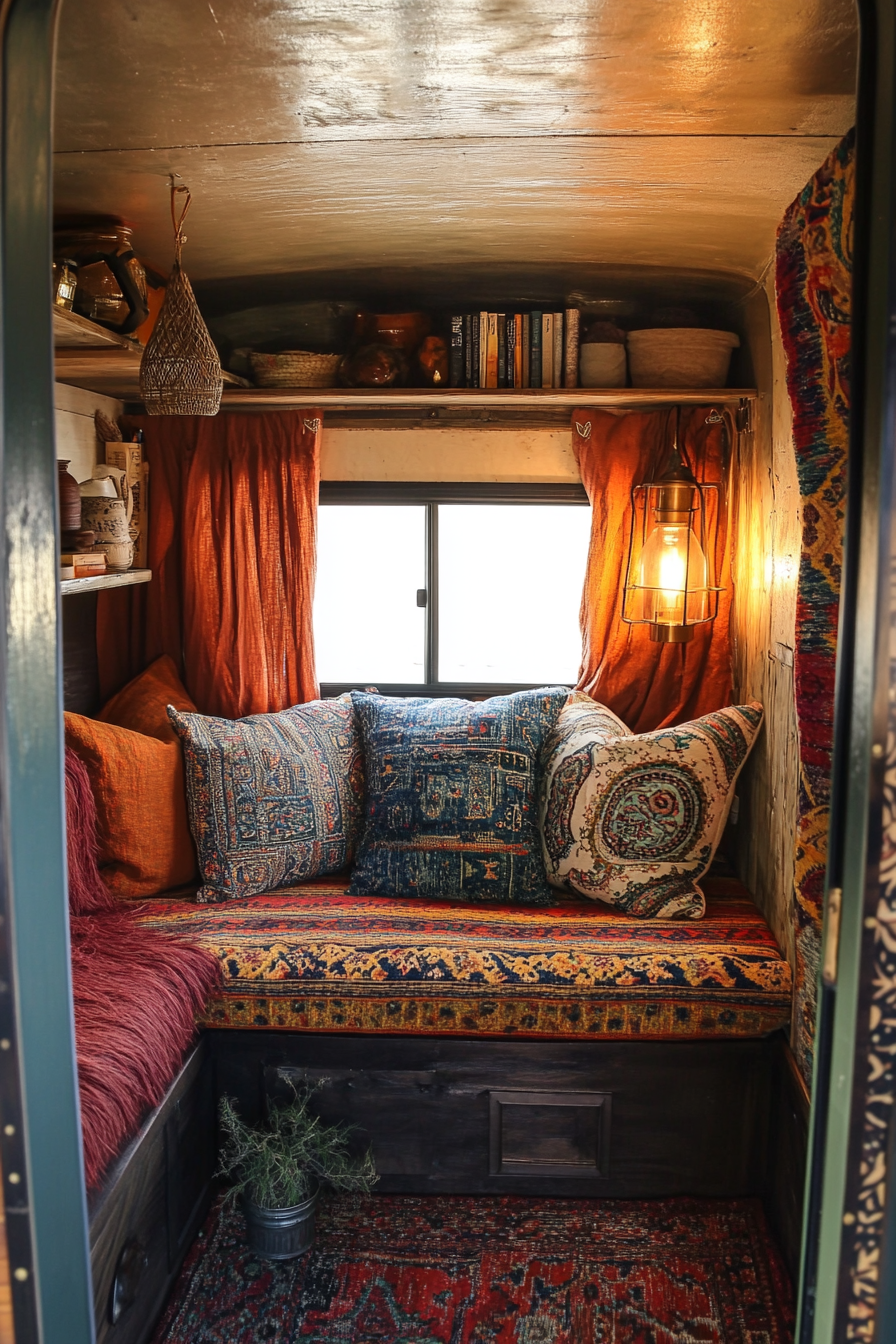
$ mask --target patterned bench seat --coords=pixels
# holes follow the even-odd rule
[[[158,898],[144,906],[143,921],[212,950],[222,964],[225,985],[208,1004],[203,1023],[216,1028],[276,1028],[305,1031],[595,1040],[644,1039],[683,1040],[758,1037],[789,1024],[792,976],[769,928],[741,883],[728,879],[706,881],[707,914],[700,922],[632,921],[609,908],[579,899],[535,909],[347,895],[345,882],[318,881],[272,894],[214,905]]]

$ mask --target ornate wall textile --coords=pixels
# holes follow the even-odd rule
[[[729,636],[731,536],[724,488],[715,559],[717,579],[722,588],[716,620],[696,628],[692,642],[676,645],[651,642],[646,626],[627,626],[622,620],[622,602],[631,524],[631,489],[664,468],[675,430],[674,411],[612,413],[604,410],[578,410],[573,414],[572,441],[582,479],[592,505],[592,529],[580,617],[584,653],[577,687],[609,707],[633,732],[642,733],[698,717],[731,704],[732,684]],[[712,406],[682,408],[680,434],[699,481],[725,482],[734,430],[729,416],[712,415]]]
[[[793,435],[802,504],[802,539],[795,639],[795,688],[800,739],[800,779],[795,881],[796,988],[792,1042],[803,1075],[808,1084],[811,1074],[827,842],[833,732],[834,688],[850,396],[849,376],[854,170],[854,137],[851,131],[829,156],[786,213],[778,232],[776,282],[779,318],[787,360],[787,383],[793,410]]]
[[[149,510],[149,565],[155,577],[147,587],[102,593],[98,609],[98,650],[102,695],[108,697],[159,655],[169,653],[201,713],[229,718],[277,711],[317,697],[312,628],[321,420],[319,412],[270,412],[258,415],[221,413],[216,417],[134,417],[130,422],[143,428],[150,471]]]
[[[856,1058],[865,1062],[862,1135],[858,1179],[851,1173],[847,1192],[843,1251],[844,1261],[849,1265],[852,1293],[847,1308],[845,1339],[871,1344],[875,1333],[884,1214],[890,1178],[887,1167],[894,1121],[894,1093],[896,1089],[896,702],[891,697],[884,790],[879,900],[875,914],[873,967],[870,972],[870,1001],[862,1004]],[[890,687],[896,689],[896,556],[891,558]]]

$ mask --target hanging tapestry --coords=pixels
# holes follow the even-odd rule
[[[787,362],[787,381],[793,414],[793,433],[802,508],[802,544],[798,585],[794,667],[796,705],[800,744],[799,803],[796,849],[794,910],[796,967],[792,1043],[807,1085],[811,1078],[827,842],[833,736],[834,691],[850,397],[850,323],[854,186],[854,135],[851,131],[835,148],[786,213],[778,231],[776,281],[778,313]]]

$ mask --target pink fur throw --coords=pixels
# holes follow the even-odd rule
[[[66,749],[66,796],[73,983],[77,1053],[85,1168],[88,1187],[97,1187],[107,1167],[137,1130],[146,1113],[161,1101],[196,1033],[195,1017],[220,979],[220,965],[209,952],[135,923],[138,907],[119,905],[104,886],[97,867],[95,806],[86,769],[75,754]]]

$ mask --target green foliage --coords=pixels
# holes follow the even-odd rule
[[[348,1145],[349,1128],[342,1126],[326,1125],[309,1111],[309,1101],[316,1088],[294,1089],[294,1100],[271,1108],[266,1124],[257,1128],[248,1125],[241,1119],[229,1097],[221,1098],[219,1110],[223,1141],[218,1174],[232,1181],[229,1198],[243,1194],[262,1208],[288,1208],[301,1203],[311,1195],[318,1181],[338,1190],[368,1192],[377,1179],[371,1150],[359,1157],[351,1156]]]

